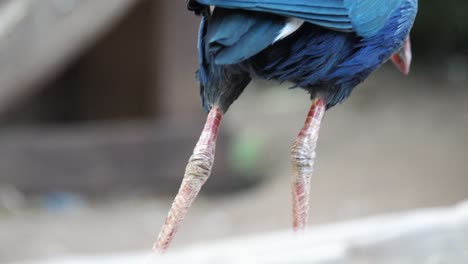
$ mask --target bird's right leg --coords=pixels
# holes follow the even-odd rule
[[[199,140],[196,145],[187,165],[182,183],[172,205],[163,227],[154,246],[154,250],[158,253],[163,253],[168,247],[182,221],[187,213],[189,208],[197,196],[201,188],[210,175],[212,166],[214,162],[215,149],[215,145],[219,127],[222,117],[222,113],[219,107],[213,107],[209,113],[207,119],[205,126]]]
[[[308,115],[304,125],[293,145],[291,153],[291,157],[293,169],[292,185],[293,207],[293,227],[295,231],[305,228],[307,224],[309,207],[310,183],[313,172],[314,161],[316,154],[315,150],[316,148],[320,126],[324,113],[326,109],[324,99],[319,98],[314,99]]]

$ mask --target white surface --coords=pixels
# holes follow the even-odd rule
[[[96,257],[73,257],[49,260],[38,262],[25,262],[16,264],[55,264],[156,263],[164,264],[175,263],[292,263],[326,264],[333,263],[377,263],[394,264],[415,263],[422,264],[451,263],[468,263],[468,202],[451,208],[430,209],[394,215],[380,216],[349,222],[330,225],[311,229],[301,234],[294,234],[288,231],[221,241],[203,243],[180,250],[171,252],[161,257],[155,256],[145,253]]]

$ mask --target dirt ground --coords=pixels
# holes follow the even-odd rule
[[[418,75],[407,79],[381,71],[360,87],[347,102],[331,110],[326,115],[319,142],[315,176],[312,183],[311,225],[315,225],[371,215],[426,207],[450,205],[468,198],[468,94],[457,87],[467,86],[463,81],[448,82],[428,79]],[[307,96],[300,90],[275,89],[266,91],[251,87],[230,110],[225,119],[224,129],[229,129],[238,134],[256,134],[263,142],[264,160],[270,177],[258,187],[241,193],[212,197],[202,196],[194,205],[176,239],[174,246],[181,247],[195,242],[245,234],[257,233],[290,228],[289,148],[304,120],[309,104]],[[148,249],[154,241],[173,197],[161,199],[142,197],[119,197],[114,200],[80,204],[74,210],[55,212],[27,206],[0,215],[0,264],[23,259],[34,259],[67,254],[99,254]]]

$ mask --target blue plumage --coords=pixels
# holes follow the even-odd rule
[[[272,44],[277,36],[286,23],[286,18],[270,14],[258,13],[253,17],[252,12],[225,10],[221,9],[214,14],[211,20],[217,23],[211,23],[208,31],[205,37],[207,53],[216,55],[213,62],[220,65],[239,63],[253,56]]]
[[[292,81],[298,87],[306,89],[313,98],[320,96],[326,100],[328,109],[343,100],[351,93],[353,88],[361,82],[401,47],[411,28],[417,11],[417,0],[235,0],[195,0],[200,4],[217,6],[211,16],[202,18],[199,46],[200,50],[200,68],[198,75],[201,85],[201,93],[205,109],[209,110],[212,105],[219,105],[225,112],[249,82],[252,75],[280,81]],[[281,39],[285,27],[291,22],[290,18],[305,20],[295,32]]]
[[[316,25],[328,28],[333,30],[355,32],[360,36],[364,37],[371,36],[376,33],[384,26],[394,10],[408,0],[254,0],[197,0],[200,4],[211,5],[226,8],[247,10],[271,13],[286,16],[299,18]]]

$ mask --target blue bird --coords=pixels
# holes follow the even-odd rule
[[[293,204],[293,226],[295,230],[304,228],[307,224],[310,183],[320,125],[325,111],[346,99],[357,85],[363,81],[382,64],[391,59],[400,71],[408,75],[411,59],[409,35],[417,13],[418,0],[186,0],[188,9],[202,16],[198,38],[199,61],[198,77],[203,107],[208,113],[207,122],[187,166],[182,184],[155,245],[155,251],[163,252],[169,245],[179,225],[202,186],[209,177],[214,159],[216,137],[222,116],[240,95],[253,78],[292,82],[295,87],[304,89],[310,94],[312,105],[304,125],[293,145],[291,153],[293,168],[292,184]]]

